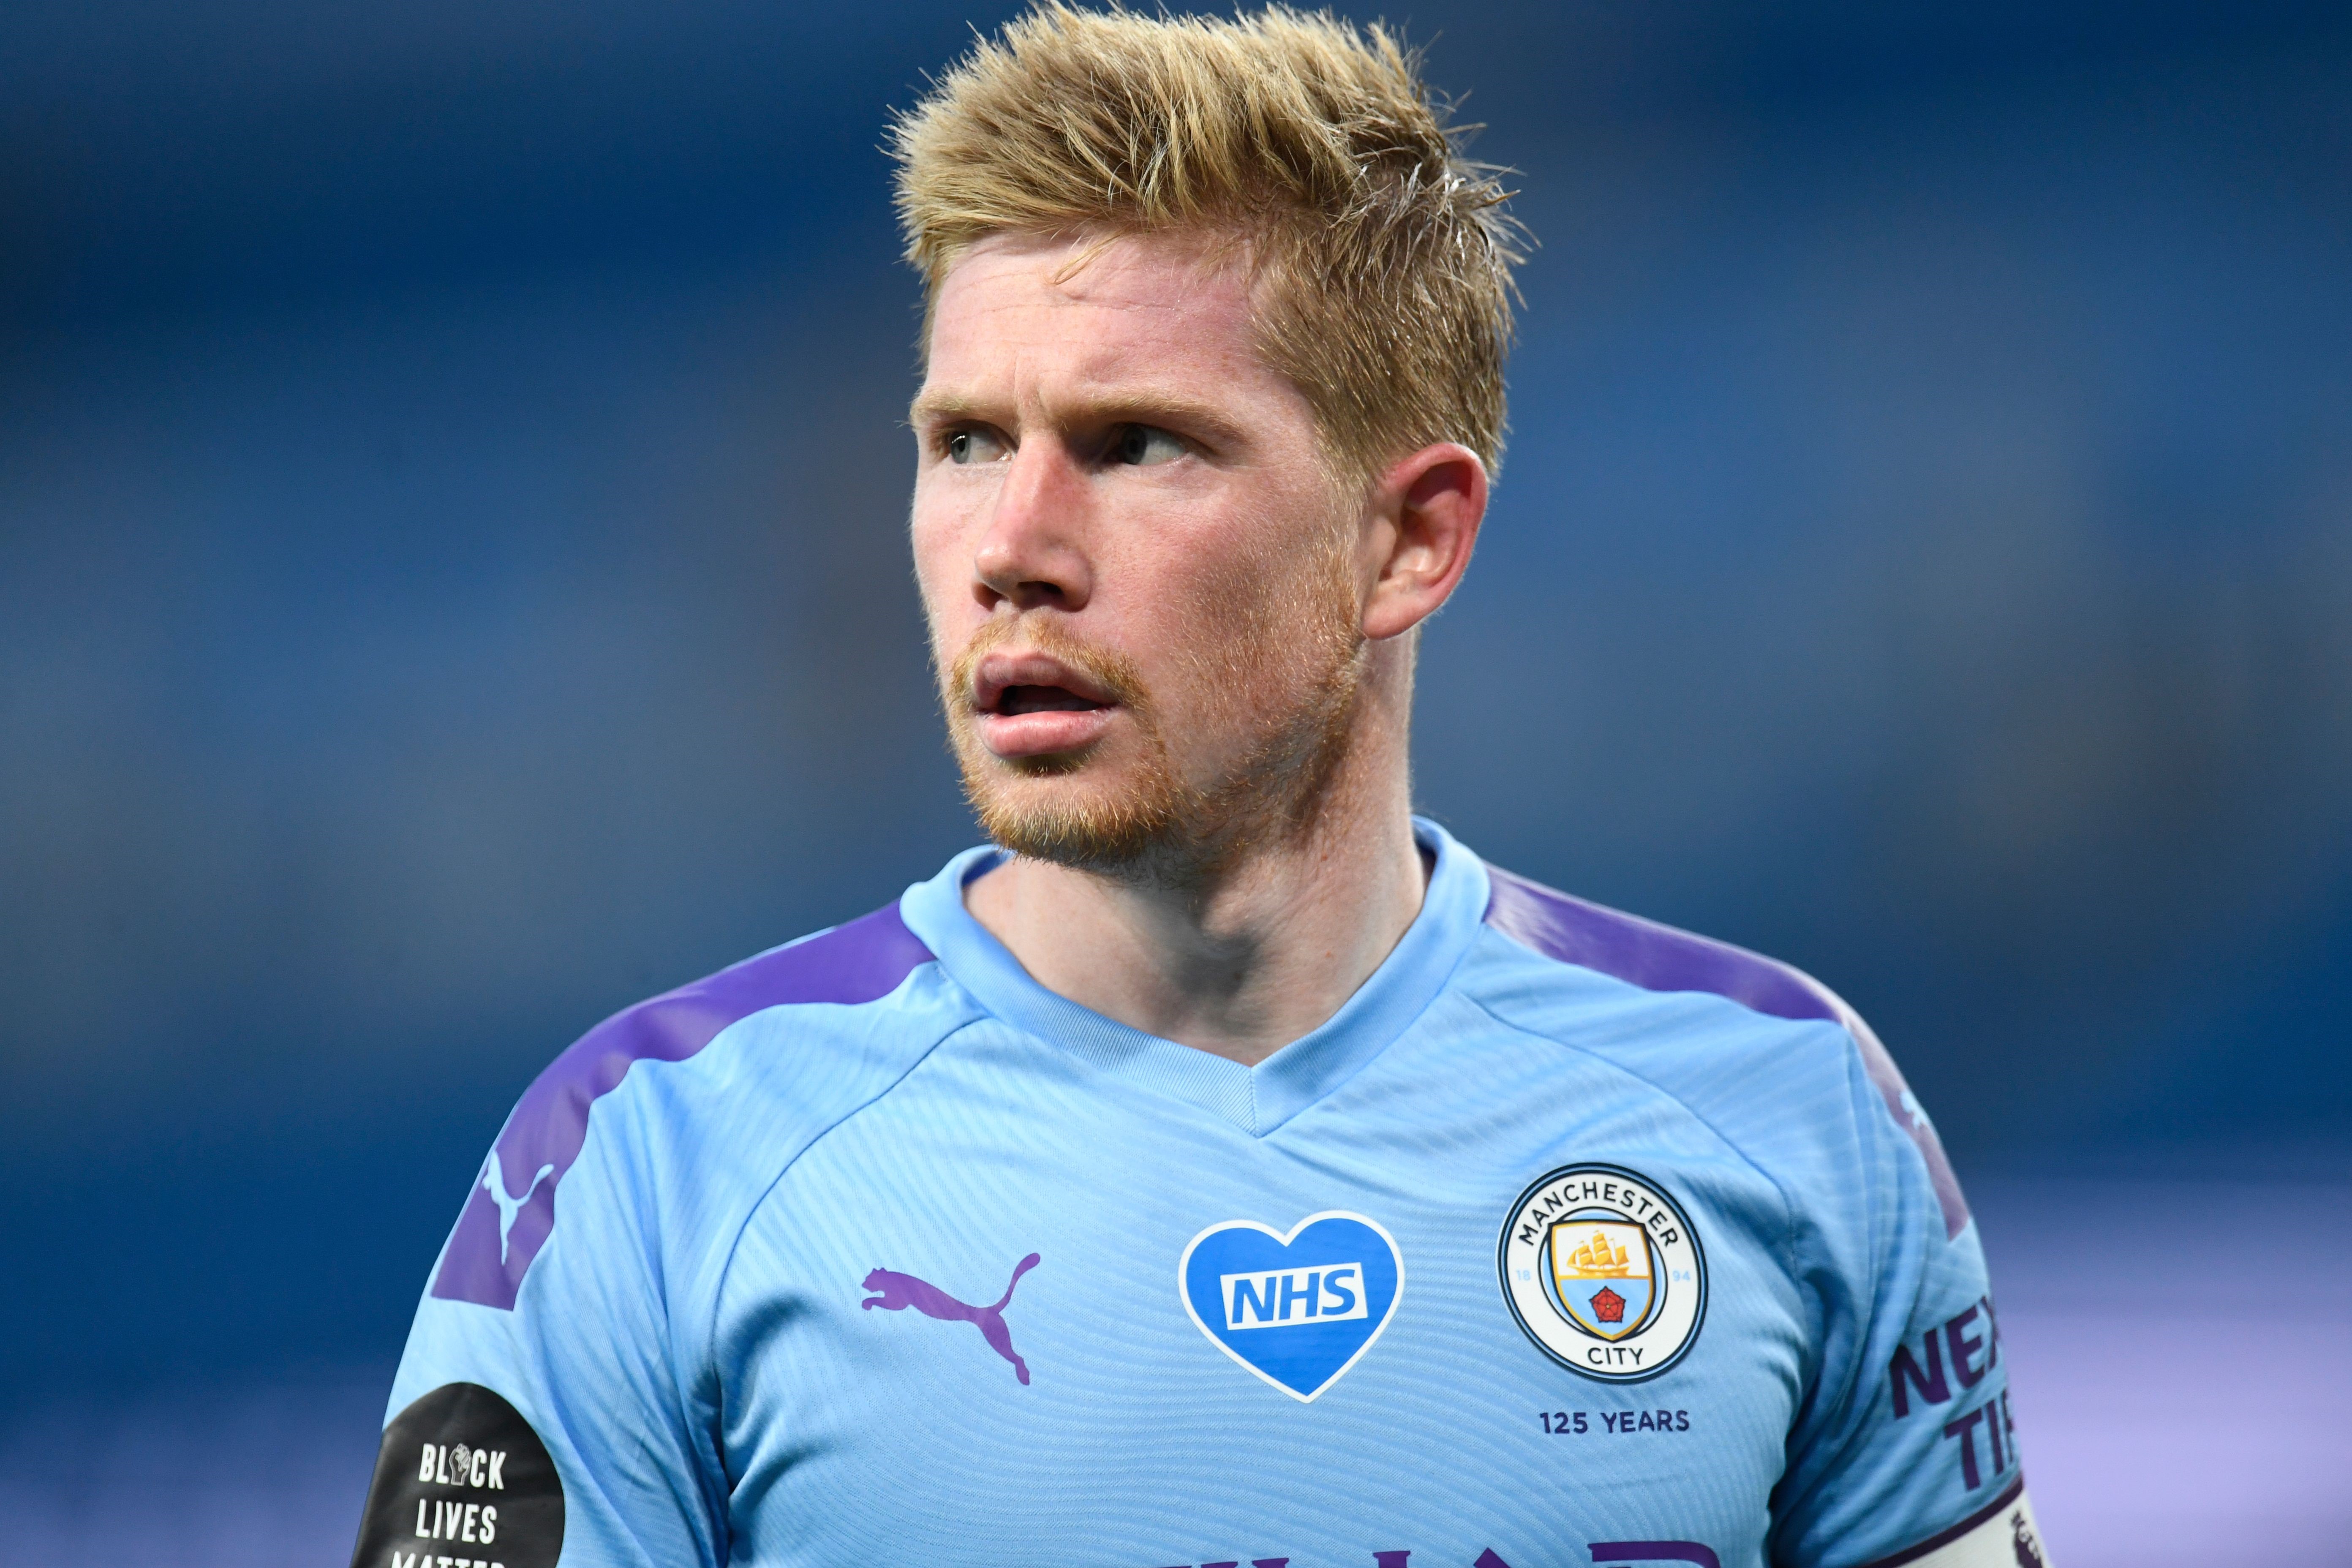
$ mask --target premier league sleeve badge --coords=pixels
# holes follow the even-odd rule
[[[1681,1359],[1696,1341],[1705,1315],[1707,1285],[1704,1251],[1682,1205],[1655,1184],[1620,1166],[1581,1163],[1554,1169],[1529,1185],[1514,1203],[1498,1239],[1498,1268],[1503,1299],[1528,1337],[1551,1359],[1581,1374],[1608,1382],[1633,1383],[1657,1376]]]

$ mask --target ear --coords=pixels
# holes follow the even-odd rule
[[[1481,458],[1456,443],[1440,443],[1423,448],[1391,466],[1373,490],[1367,542],[1376,572],[1363,615],[1363,634],[1376,641],[1402,635],[1433,614],[1449,597],[1467,567],[1486,506],[1489,479]]]

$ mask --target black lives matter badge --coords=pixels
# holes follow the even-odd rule
[[[518,1411],[492,1389],[459,1382],[433,1390],[406,1407],[386,1428],[364,1511],[352,1568],[554,1568],[564,1537],[564,1501],[559,1476],[544,1445]]]
[[[1498,1265],[1503,1298],[1528,1337],[1555,1362],[1584,1375],[1612,1383],[1633,1383],[1657,1376],[1677,1363],[1696,1342],[1706,1311],[1707,1283],[1703,1248],[1685,1212],[1662,1186],[1633,1172],[1610,1164],[1580,1163],[1552,1170],[1529,1185],[1513,1205],[1498,1240]]]

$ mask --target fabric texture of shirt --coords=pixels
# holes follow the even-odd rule
[[[1422,911],[1381,966],[1328,1022],[1253,1068],[1124,1026],[1041,987],[964,909],[963,888],[1001,856],[972,849],[890,906],[632,1008],[593,1029],[532,1084],[500,1132],[430,1279],[397,1376],[356,1568],[861,1564],[1496,1568],[1645,1563],[2036,1567],[2043,1562],[2021,1483],[2003,1358],[1977,1233],[1929,1123],[1870,1030],[1835,995],[1786,965],[1559,894],[1486,866],[1432,823],[1415,822],[1433,865]]]

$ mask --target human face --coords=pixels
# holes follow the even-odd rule
[[[1244,266],[1179,236],[1118,239],[1090,253],[1073,244],[1001,236],[973,247],[946,275],[933,310],[927,378],[911,414],[919,446],[911,536],[951,738],[975,809],[992,837],[1023,854],[1092,869],[1181,879],[1310,816],[1345,749],[1364,663],[1356,511],[1331,476],[1310,407],[1297,389],[1259,360]]]

